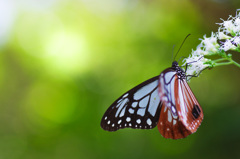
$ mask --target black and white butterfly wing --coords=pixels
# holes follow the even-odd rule
[[[157,124],[159,118],[162,102],[160,102],[159,91],[159,75],[144,82],[133,88],[124,94],[113,103],[107,110],[102,118],[101,122],[101,126],[104,130],[111,131],[115,131],[119,129],[125,128],[146,129],[150,129],[154,128]]]

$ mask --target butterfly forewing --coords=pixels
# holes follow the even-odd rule
[[[145,129],[150,129],[156,126],[158,121],[162,103],[160,102],[159,91],[159,86],[158,88],[159,82],[159,76],[156,76],[142,83],[130,90],[124,94],[119,98],[108,108],[103,117],[101,121],[101,127],[105,130],[111,131],[115,131],[119,129],[128,127],[132,128]]]

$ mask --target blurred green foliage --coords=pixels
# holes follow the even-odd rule
[[[47,1],[27,1],[17,2],[12,0],[0,2],[6,5],[11,16],[7,18],[0,17],[1,21],[5,24],[10,21],[5,36],[1,37],[0,62],[0,158],[9,159],[49,159],[116,158],[230,158],[239,158],[240,126],[239,86],[240,70],[233,66],[215,68],[211,70],[204,71],[200,77],[192,79],[190,85],[204,111],[205,117],[202,124],[196,133],[184,139],[178,140],[163,139],[157,129],[149,130],[138,130],[126,129],[111,133],[100,129],[100,121],[103,114],[110,104],[122,94],[134,86],[158,74],[166,68],[171,66],[172,56],[176,51],[187,34],[193,34],[186,41],[177,58],[188,55],[199,43],[197,39],[219,27],[214,23],[221,22],[219,18],[227,18],[229,14],[235,14],[236,7],[240,3],[236,1],[196,1],[184,0],[180,1],[168,0],[155,0],[129,1],[125,0],[113,1],[108,0],[100,1],[93,0]],[[239,59],[239,55],[234,55],[235,59]],[[175,44],[175,50],[172,49]]]

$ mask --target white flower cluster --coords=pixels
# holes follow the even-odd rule
[[[207,62],[211,60],[204,57],[207,55],[212,55],[216,54],[219,50],[220,46],[217,40],[218,40],[217,34],[212,33],[211,36],[212,37],[207,38],[205,34],[202,40],[201,38],[201,43],[198,45],[196,50],[192,50],[192,52],[188,58],[184,59],[184,65],[188,65],[187,66],[186,74],[190,76],[197,76],[201,71],[210,66]]]
[[[186,74],[191,77],[192,76],[196,76],[201,73],[201,71],[208,67],[213,67],[213,61],[210,59],[205,57],[209,57],[212,55],[218,55],[222,56],[227,54],[224,52],[231,50],[240,52],[240,8],[236,13],[236,17],[230,16],[228,20],[221,22],[223,23],[218,23],[220,26],[217,33],[212,32],[211,37],[207,38],[205,34],[202,40],[201,38],[201,43],[197,46],[196,50],[192,50],[192,52],[188,58],[184,59],[184,65],[188,65],[187,66]]]
[[[222,44],[220,48],[221,49],[225,51],[227,51],[231,50],[236,51],[240,46],[240,12],[239,13],[240,9],[239,11],[238,9],[235,17],[230,16],[228,19],[228,20],[221,22],[223,23],[218,23],[220,26],[218,30],[218,38],[220,41],[225,40]]]

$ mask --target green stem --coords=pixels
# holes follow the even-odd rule
[[[220,66],[233,64],[234,63],[230,61],[228,62],[216,63],[215,62],[214,66]]]
[[[222,58],[211,61],[213,62],[213,66],[219,66],[233,64],[239,67],[240,67],[240,64],[233,60],[232,59],[231,57],[225,57],[227,58]],[[229,61],[227,62],[222,62],[224,61]]]
[[[223,58],[219,59],[213,60],[214,63],[225,61],[229,60],[225,58]]]
[[[235,61],[231,59],[232,64],[236,65],[236,66],[240,67],[240,64]]]
[[[231,59],[216,59],[218,60],[214,60],[214,66],[221,66],[226,65],[233,64],[239,67],[240,69],[240,64],[235,61]],[[219,61],[226,61],[227,60],[230,62],[222,62]],[[221,62],[219,63],[216,62]]]

